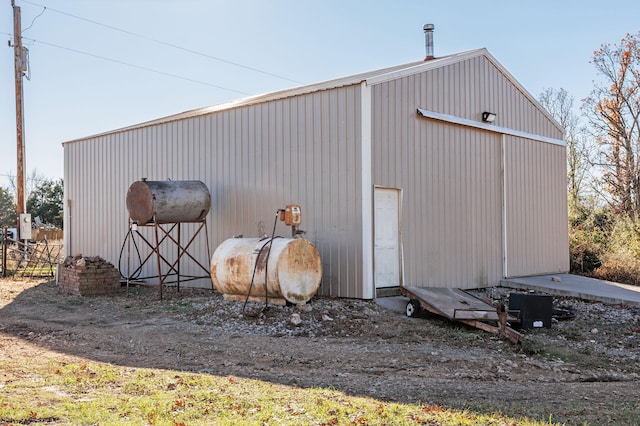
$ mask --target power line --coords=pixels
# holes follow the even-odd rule
[[[200,52],[150,37],[130,31],[82,17],[66,12],[51,8],[48,8],[48,10],[90,23],[96,25],[149,41],[183,51],[218,61],[238,67],[274,77],[298,84],[304,84],[304,83],[282,76],[255,68],[234,62],[225,59]],[[45,6],[26,0],[20,0],[26,3],[47,9]]]
[[[26,180],[35,181],[37,181],[35,182],[45,180],[48,178],[44,177],[31,177],[27,176],[26,179]],[[0,173],[0,177],[6,177],[11,179],[15,179],[17,177],[14,175],[8,174],[4,174]]]
[[[38,43],[49,46],[100,59],[119,64],[151,72],[158,74],[175,78],[211,87],[244,95],[251,95],[248,93],[213,84],[166,72],[157,70],[151,68],[129,63],[123,61],[94,54],[62,46],[25,37],[25,39],[29,40],[35,43]]]
[[[150,72],[199,84],[247,96],[251,94],[245,92],[193,79],[143,66],[133,64],[116,59],[106,57],[55,44],[42,41],[26,37],[22,37],[26,40],[28,40],[34,43],[39,43],[48,46],[57,48],[103,60]],[[6,34],[11,36],[11,34],[4,32],[0,32],[2,34]]]
[[[34,17],[31,23],[27,28],[22,30],[22,33],[26,32],[28,30],[33,27],[34,24],[37,19],[44,14],[47,9],[48,8],[44,7],[41,13]]]

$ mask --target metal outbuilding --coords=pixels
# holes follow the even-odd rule
[[[211,191],[211,209],[208,216],[210,246],[215,247],[233,235],[260,236],[270,231],[274,211],[291,202],[302,205],[304,236],[316,246],[321,256],[323,275],[319,294],[368,299],[376,297],[376,289],[405,285],[429,287],[470,288],[498,285],[502,278],[565,272],[569,269],[566,181],[566,150],[560,126],[485,48],[262,95],[183,113],[65,143],[65,254],[99,255],[116,264],[129,223],[125,201],[128,186],[141,178],[203,181]],[[196,244],[193,251],[207,263],[205,243]]]

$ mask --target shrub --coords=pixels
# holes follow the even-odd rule
[[[601,265],[595,270],[593,275],[598,278],[607,280],[617,282],[635,285],[640,285],[640,230],[637,224],[626,218],[618,218],[613,227],[608,239],[608,249],[601,257]]]
[[[584,275],[590,275],[598,268],[602,265],[602,257],[607,250],[609,235],[612,228],[613,221],[608,211],[604,209],[590,207],[584,204],[579,204],[570,208],[569,215],[570,270],[573,273]]]
[[[635,257],[623,252],[607,252],[602,258],[602,264],[593,272],[592,277],[600,279],[620,283],[635,285],[640,285],[640,261]]]

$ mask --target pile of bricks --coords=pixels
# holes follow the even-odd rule
[[[92,257],[83,257],[81,254],[73,257],[67,257],[59,269],[58,276],[58,290],[63,293],[80,295],[84,296],[91,295],[113,294],[118,292],[120,288],[120,272],[110,263],[98,256]]]

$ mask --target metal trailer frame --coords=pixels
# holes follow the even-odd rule
[[[422,309],[453,321],[457,321],[476,328],[501,335],[515,344],[523,343],[524,335],[511,328],[509,324],[519,322],[517,318],[510,316],[505,306],[501,304],[495,307],[472,295],[460,289],[442,288],[428,288],[409,286],[410,287],[400,286],[399,290],[402,295],[410,299],[406,307],[406,316],[411,317],[417,316]]]

